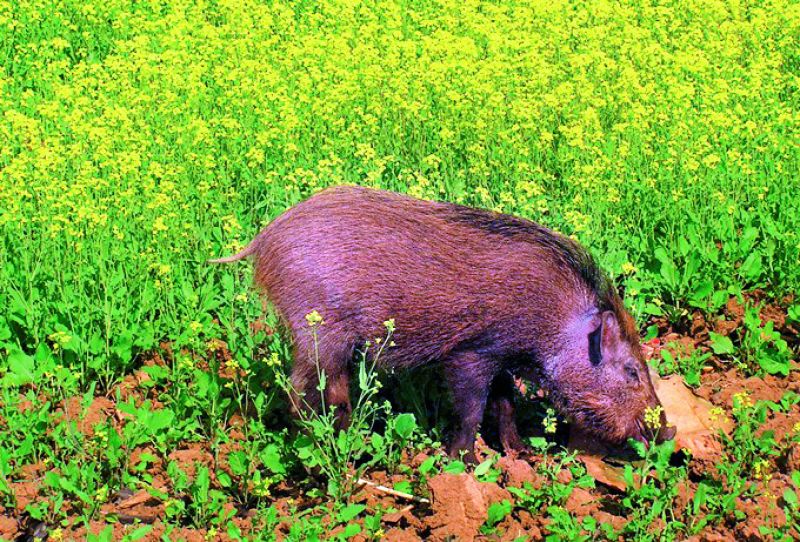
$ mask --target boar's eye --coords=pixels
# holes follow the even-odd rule
[[[639,377],[638,370],[634,366],[630,365],[626,365],[624,368],[626,375],[631,381],[635,382],[639,382]]]

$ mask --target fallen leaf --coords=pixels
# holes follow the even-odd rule
[[[669,423],[677,427],[676,444],[678,448],[687,449],[696,460],[712,460],[718,457],[722,450],[722,445],[718,437],[720,429],[728,435],[733,427],[732,421],[721,413],[713,413],[714,406],[709,402],[697,396],[684,384],[681,375],[673,375],[664,379],[653,379],[653,383],[666,414]]]
[[[626,484],[623,477],[623,469],[608,463],[598,456],[585,454],[579,454],[578,459],[582,461],[586,468],[588,474],[599,483],[624,492],[626,488]]]
[[[622,446],[613,446],[600,440],[594,436],[583,432],[572,426],[569,437],[568,448],[579,452],[577,458],[585,465],[588,474],[594,478],[597,482],[620,491],[625,491],[626,487],[623,474],[625,469],[620,466],[619,457],[635,458],[631,451]],[[608,459],[614,458],[613,462]]]

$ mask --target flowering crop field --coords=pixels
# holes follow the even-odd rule
[[[791,540],[800,537],[800,374],[797,364],[800,322],[800,12],[792,0],[451,1],[375,0],[0,0],[0,454],[0,540],[274,540],[448,540],[723,540]],[[624,292],[654,372],[678,381],[722,423],[703,446],[654,445],[614,464],[594,459],[571,441],[569,425],[545,403],[520,400],[530,451],[524,460],[498,455],[487,425],[477,468],[444,456],[442,445],[452,424],[448,397],[435,372],[394,376],[361,371],[357,422],[339,434],[325,414],[290,424],[285,393],[290,340],[253,291],[251,265],[212,266],[205,260],[234,253],[282,211],[329,185],[365,185],[522,216],[569,235],[586,245]]]

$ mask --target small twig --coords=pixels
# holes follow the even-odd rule
[[[408,500],[412,500],[416,502],[428,504],[430,500],[426,498],[420,497],[407,493],[395,490],[360,477],[356,482],[358,486],[367,485],[378,491],[383,492],[396,497]]]
[[[410,504],[405,507],[397,511],[397,514],[401,515],[411,511],[412,510],[414,506],[413,504]]]

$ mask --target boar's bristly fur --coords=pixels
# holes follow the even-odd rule
[[[317,330],[316,352],[327,379],[326,404],[336,405],[343,425],[350,414],[349,373],[356,349],[385,332],[382,322],[395,318],[394,347],[386,349],[379,362],[383,367],[408,368],[434,363],[441,365],[461,424],[451,443],[452,451],[472,451],[475,435],[488,405],[496,418],[502,445],[509,450],[521,447],[513,412],[514,375],[535,379],[548,392],[557,408],[581,427],[611,442],[669,436],[674,432],[662,414],[660,429],[646,426],[644,411],[659,404],[640,350],[637,329],[611,282],[584,248],[572,240],[525,219],[451,204],[425,201],[394,193],[359,187],[338,187],[324,190],[280,215],[239,254],[218,261],[234,261],[253,254],[257,281],[292,333],[294,360],[292,383],[312,409],[320,403],[312,339],[305,316],[316,309],[325,320]]]

